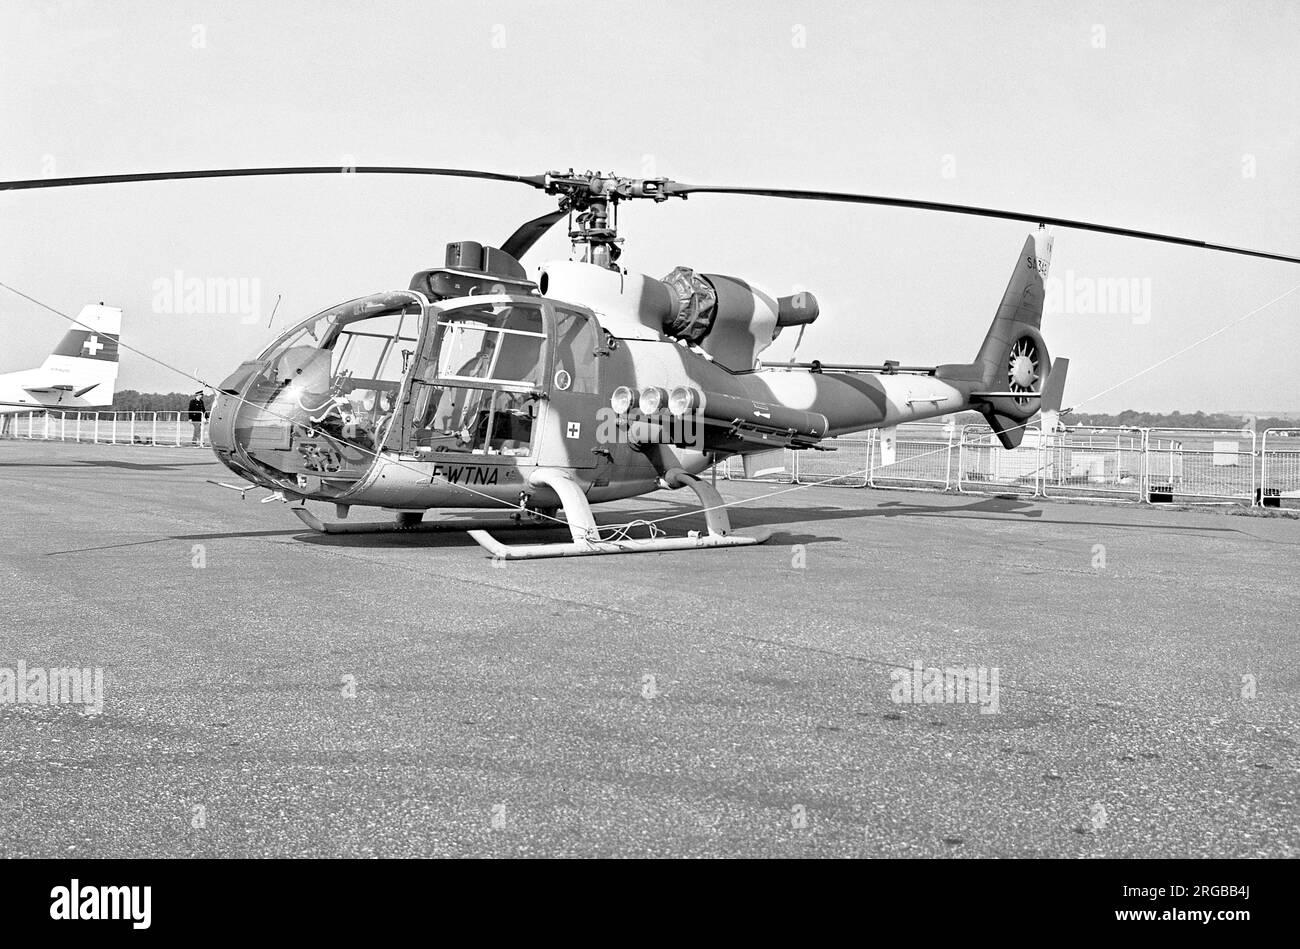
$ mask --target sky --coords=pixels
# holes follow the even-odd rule
[[[1300,3],[1263,0],[1148,2],[604,2],[122,2],[6,2],[0,10],[0,180],[236,166],[367,164],[465,167],[524,174],[571,167],[692,182],[851,191],[1016,209],[1300,255]],[[98,300],[124,307],[124,342],[214,384],[293,323],[342,300],[408,284],[412,272],[441,263],[447,241],[501,242],[522,221],[551,209],[550,198],[518,185],[445,179],[343,176],[151,183],[0,193],[0,280],[68,314]],[[799,359],[932,364],[973,359],[1031,226],[928,212],[701,194],[685,202],[631,204],[621,214],[624,266],[660,277],[679,265],[742,277],[777,294],[810,289],[823,313],[798,350]],[[1057,228],[1051,277],[1060,283],[1043,328],[1050,352],[1072,359],[1066,403],[1087,411],[1300,411],[1294,364],[1300,341],[1300,289],[1168,363],[1131,378],[1300,284],[1300,266]],[[0,372],[37,365],[62,336],[63,320],[0,288]],[[128,351],[123,356],[119,388],[189,392],[189,380]],[[176,289],[195,281],[239,287],[239,299],[187,313]],[[527,255],[528,266],[569,254],[561,227]],[[764,357],[788,359],[793,341],[784,335]]]

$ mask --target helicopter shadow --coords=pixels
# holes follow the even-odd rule
[[[180,541],[211,541],[216,540],[273,537],[289,537],[302,533],[301,529],[281,529],[275,530],[234,531],[168,535],[136,541],[128,541],[112,544],[45,552],[43,556],[60,556],[148,546],[156,544]]]
[[[371,533],[320,533],[312,531],[293,531],[291,540],[298,543],[333,548],[378,550],[385,549],[482,549],[466,530],[447,529],[438,531],[404,531],[382,530]],[[518,544],[567,542],[572,538],[566,526],[558,525],[553,528],[519,528],[511,526],[494,527],[489,531],[493,536],[507,543]]]
[[[1018,518],[1040,524],[1181,532],[1205,532],[1240,533],[1238,529],[1231,527],[1209,527],[1202,525],[1163,524],[1152,521],[1128,522],[1060,519],[1044,516],[1044,510],[1032,502],[1008,494],[975,499],[965,504],[924,503],[893,500],[859,509],[841,507],[763,508],[738,505],[730,509],[733,526],[738,528],[866,518],[927,517],[944,519],[1013,522]]]
[[[108,460],[78,460],[66,462],[0,462],[0,468],[113,468],[134,471],[168,471],[194,467],[216,466],[217,462],[213,461],[145,464]]]
[[[887,501],[862,509],[839,507],[764,508],[743,504],[728,508],[732,527],[741,530],[867,518],[919,517],[994,522],[1022,521],[1036,524],[1084,527],[1103,527],[1147,531],[1240,533],[1236,528],[1195,525],[1161,524],[1152,522],[1082,521],[1045,517],[1042,509],[1030,501],[1010,496],[992,496],[957,504]],[[418,548],[473,548],[478,544],[463,531],[451,530],[436,532],[389,531],[364,534],[325,534],[295,531],[295,542],[345,548],[379,549]],[[625,525],[640,520],[656,520],[672,534],[705,529],[704,515],[694,506],[665,500],[659,509],[598,513],[597,522],[605,527]],[[570,535],[563,526],[522,528],[506,525],[493,528],[491,533],[508,543],[545,543],[569,541]],[[783,544],[834,543],[844,538],[833,534],[773,530],[769,538]],[[645,536],[645,529],[633,529],[633,536]]]

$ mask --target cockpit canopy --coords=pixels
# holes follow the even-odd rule
[[[566,395],[598,392],[600,329],[591,313],[531,295],[498,294],[464,297],[432,304],[418,291],[391,291],[333,307],[297,325],[221,384],[223,396],[214,410],[213,445],[226,464],[250,478],[318,496],[339,496],[364,477],[382,449],[415,458],[530,457],[536,452],[537,419],[554,377]]]

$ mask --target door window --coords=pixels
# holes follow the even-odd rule
[[[599,358],[596,354],[601,348],[599,329],[593,319],[584,313],[556,306],[556,374],[567,372],[571,380],[571,391],[578,393],[599,394]]]
[[[531,453],[533,428],[546,369],[546,333],[542,306],[532,303],[496,301],[450,309],[441,313],[428,354],[423,359],[412,391],[412,449],[429,451],[493,455],[527,456]]]

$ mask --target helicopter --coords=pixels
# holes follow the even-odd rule
[[[1015,211],[853,193],[708,185],[571,170],[526,176],[467,169],[378,166],[305,166],[141,173],[0,182],[0,191],[160,180],[310,174],[428,175],[520,183],[558,199],[558,208],[524,223],[498,247],[464,239],[448,244],[443,264],[415,272],[407,288],[374,293],[326,309],[294,325],[218,384],[209,434],[216,457],[243,481],[282,498],[309,529],[328,534],[399,530],[465,530],[496,559],[507,560],[729,547],[762,543],[768,535],[734,533],[721,494],[701,476],[726,458],[740,456],[748,469],[773,452],[829,450],[828,438],[971,410],[981,414],[1004,448],[1014,449],[1031,419],[1060,412],[1069,360],[1050,356],[1040,326],[1054,238],[1048,227],[1064,227],[1297,263],[1296,257],[1132,229]],[[930,366],[764,363],[760,356],[783,331],[805,331],[821,314],[812,292],[775,296],[746,279],[678,266],[660,279],[621,267],[618,206],[633,199],[659,203],[696,194],[725,194],[842,202],[947,212],[1037,224],[1021,248],[991,322],[971,360]],[[601,527],[591,506],[663,489],[688,489],[702,506],[706,529],[672,537],[650,524],[648,537],[631,537],[631,526]],[[543,263],[531,279],[520,260],[543,235],[567,217],[571,257]],[[567,542],[506,544],[492,531],[523,527],[567,527]],[[424,520],[428,512],[495,509],[507,516]],[[393,515],[391,522],[347,522],[349,510],[374,506]],[[306,503],[332,503],[336,520],[323,521]]]

